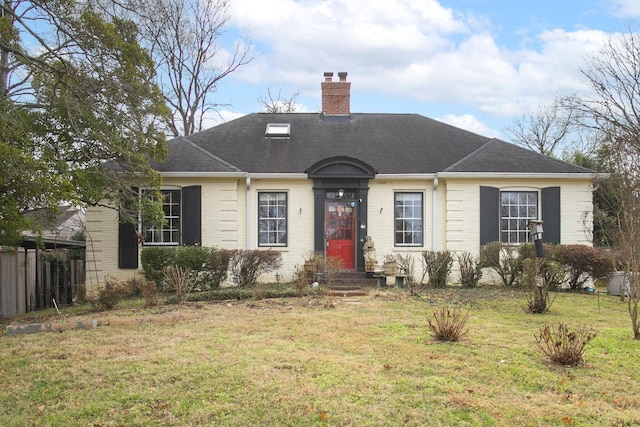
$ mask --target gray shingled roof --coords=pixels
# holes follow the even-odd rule
[[[318,113],[254,113],[186,137],[182,137],[169,141],[169,155],[166,161],[155,166],[160,172],[226,172],[241,171],[251,173],[302,173],[313,164],[328,157],[347,156],[366,162],[381,174],[429,174],[443,172],[589,173],[589,170],[547,157],[502,141],[478,135],[417,114],[353,114],[349,117],[324,117]],[[265,130],[268,123],[291,123],[291,136],[286,139],[265,138]]]
[[[172,172],[178,173],[183,172],[241,172],[238,168],[231,165],[183,137],[179,137],[168,141],[168,154],[166,159],[161,163],[152,161],[151,166],[155,169],[165,173]]]

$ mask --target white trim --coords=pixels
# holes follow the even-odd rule
[[[520,173],[514,172],[504,173],[482,172],[459,173],[457,172],[443,172],[436,175],[442,178],[464,178],[468,179],[475,178],[488,178],[521,179],[566,179],[587,180],[591,180],[597,177],[598,173]]]
[[[373,180],[423,180],[425,179],[430,180],[436,178],[439,174],[376,174]]]
[[[242,178],[248,175],[246,172],[160,172],[163,177],[178,178]]]
[[[308,175],[305,173],[252,173],[251,176],[254,179],[308,179]]]

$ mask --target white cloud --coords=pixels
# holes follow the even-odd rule
[[[517,116],[532,111],[539,105],[549,105],[557,95],[574,93],[582,89],[579,68],[586,56],[596,54],[607,34],[601,31],[584,29],[570,31],[553,27],[537,34],[528,33],[518,48],[509,48],[498,41],[495,27],[486,16],[471,12],[462,13],[443,6],[437,0],[369,0],[364,8],[362,3],[348,0],[234,0],[232,23],[241,28],[250,28],[257,51],[264,52],[254,62],[235,73],[233,77],[266,87],[270,81],[285,82],[302,96],[319,98],[321,73],[325,71],[348,71],[355,91],[377,92],[396,99],[404,97],[426,103],[449,104],[463,104],[497,117]],[[630,10],[638,0],[612,0]],[[524,37],[511,33],[509,37]]]
[[[245,115],[244,113],[240,113],[227,110],[220,110],[218,111],[211,111],[206,113],[203,119],[203,129],[205,129],[236,119]]]
[[[475,133],[481,135],[493,138],[497,138],[500,136],[499,132],[493,130],[478,120],[473,116],[469,114],[465,114],[461,116],[451,115],[453,114],[447,114],[437,120]]]
[[[612,0],[615,10],[615,15],[619,17],[627,18],[640,16],[640,3],[636,0]]]

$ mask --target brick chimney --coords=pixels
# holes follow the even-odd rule
[[[339,81],[333,82],[333,72],[324,72],[325,81],[321,83],[322,95],[322,113],[326,115],[331,115],[348,116],[350,113],[350,89],[351,83],[346,81],[347,76],[347,72],[338,72]]]

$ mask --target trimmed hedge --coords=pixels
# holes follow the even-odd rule
[[[154,282],[159,285],[164,281],[164,269],[170,266],[175,266],[191,270],[196,273],[196,286],[201,289],[217,289],[226,278],[229,265],[230,254],[228,250],[211,247],[190,246],[182,247],[146,247],[142,250],[141,259],[146,280]]]

